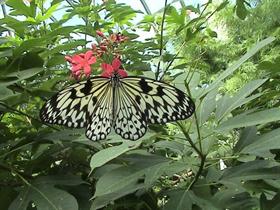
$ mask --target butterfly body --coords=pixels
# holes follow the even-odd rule
[[[40,117],[43,121],[52,124],[64,125],[68,127],[81,128],[86,127],[86,136],[92,140],[98,140],[105,139],[112,129],[118,134],[125,139],[137,140],[146,133],[148,124],[164,124],[168,122],[185,119],[191,116],[195,108],[193,101],[184,93],[180,90],[166,83],[143,77],[138,77],[130,76],[122,78],[117,72],[113,72],[109,77],[95,77],[69,86],[59,92],[47,101],[41,110]]]

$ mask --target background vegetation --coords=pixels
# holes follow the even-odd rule
[[[1,209],[17,210],[34,209],[40,210],[137,209],[176,209],[180,210],[197,209],[259,209],[263,210],[280,209],[280,132],[279,85],[280,47],[279,42],[280,2],[276,0],[261,0],[209,1],[205,4],[196,6],[188,5],[183,1],[165,1],[165,7],[152,15],[148,6],[149,1],[141,1],[145,9],[143,19],[135,24],[135,16],[141,13],[124,4],[118,4],[112,0],[99,3],[89,0],[63,1],[59,0],[47,1],[42,0],[30,1],[30,5],[18,0],[8,0],[1,5],[5,16],[1,19],[0,56],[0,195]],[[195,101],[197,108],[192,118],[185,121],[166,125],[153,125],[142,139],[135,141],[126,141],[115,135],[111,135],[106,141],[93,142],[84,137],[84,130],[73,130],[62,127],[46,125],[39,120],[38,113],[44,101],[68,83],[72,82],[64,56],[85,51],[95,39],[97,29],[106,33],[119,32],[129,37],[122,49],[124,66],[131,75],[144,75],[165,80],[188,92]],[[153,32],[155,36],[144,41],[137,33],[139,29]],[[78,24],[73,19],[81,20]]]

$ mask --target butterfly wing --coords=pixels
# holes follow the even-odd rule
[[[90,115],[87,125],[86,135],[89,139],[94,140],[101,140],[106,139],[107,135],[109,134],[111,130],[112,120],[112,116],[113,96],[113,92],[111,83],[107,83],[101,89],[100,87],[96,90],[96,94],[98,95],[96,104],[91,114]]]
[[[88,138],[95,140],[102,139],[106,138],[106,135],[110,132],[111,122],[111,113],[112,102],[110,99],[110,92],[111,87],[109,78],[98,77],[94,77],[94,78],[71,85],[59,92],[47,101],[42,108],[40,113],[40,117],[42,121],[47,123],[52,124],[64,125],[68,127],[80,128],[87,127],[86,134]],[[106,126],[100,126],[104,124],[106,122]]]
[[[192,115],[195,109],[195,106],[193,102],[185,93],[178,89],[166,83],[148,78],[142,77],[134,77],[131,76],[120,79],[120,81],[127,94],[131,96],[140,109],[145,115],[148,123],[156,123],[163,124],[167,122],[187,119],[189,117]]]
[[[114,126],[115,132],[125,139],[137,140],[145,134],[147,129],[147,123],[146,118],[144,114],[141,110],[139,106],[134,99],[134,95],[132,95],[123,87],[121,83],[118,83],[116,88],[115,89],[115,94],[114,107],[115,111],[114,122]]]

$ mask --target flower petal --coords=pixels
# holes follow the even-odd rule
[[[91,68],[90,65],[85,65],[84,68],[84,72],[86,76],[90,76],[91,72]]]
[[[75,64],[77,65],[72,65],[71,71],[75,72],[81,69],[82,67],[82,65],[80,64]]]
[[[105,37],[104,36],[103,32],[102,32],[98,30],[96,30],[96,34],[101,37]]]
[[[91,50],[88,50],[85,54],[84,58],[86,59],[84,60],[88,60],[92,57],[93,53]]]
[[[96,57],[92,57],[88,60],[88,64],[92,64],[96,62]]]
[[[111,77],[111,73],[107,72],[109,71],[105,71],[100,75],[103,77],[110,78]]]
[[[70,56],[65,56],[65,60],[71,63],[72,63],[72,57]]]
[[[112,66],[114,70],[118,70],[121,65],[121,61],[117,58],[115,58],[112,63]]]
[[[84,59],[79,55],[74,55],[72,58],[72,63],[77,63],[75,64],[82,63],[84,62]]]
[[[121,69],[119,69],[118,72],[119,75],[123,78],[128,76],[127,72],[125,70]]]
[[[101,66],[101,68],[105,71],[107,71],[111,73],[111,71],[112,73],[114,69],[113,69],[112,65],[106,63],[102,63]]]

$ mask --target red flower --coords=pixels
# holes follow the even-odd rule
[[[117,58],[115,58],[112,63],[112,65],[106,63],[102,63],[101,66],[102,70],[103,68],[103,74],[102,72],[101,76],[110,78],[115,73],[116,73],[122,77],[123,78],[128,76],[127,72],[125,70],[121,69],[119,69],[121,65],[121,61]]]
[[[96,32],[97,35],[104,38],[106,36],[103,34],[104,33],[98,30]]]
[[[85,53],[86,54],[80,53],[82,54],[75,55],[71,57],[69,56],[65,56],[65,59],[69,62],[70,62],[72,66],[71,71],[72,71],[72,75],[76,78],[80,76],[83,69],[84,74],[88,77],[91,73],[91,69],[90,65],[96,62],[96,57],[93,56],[93,52],[90,50]]]

